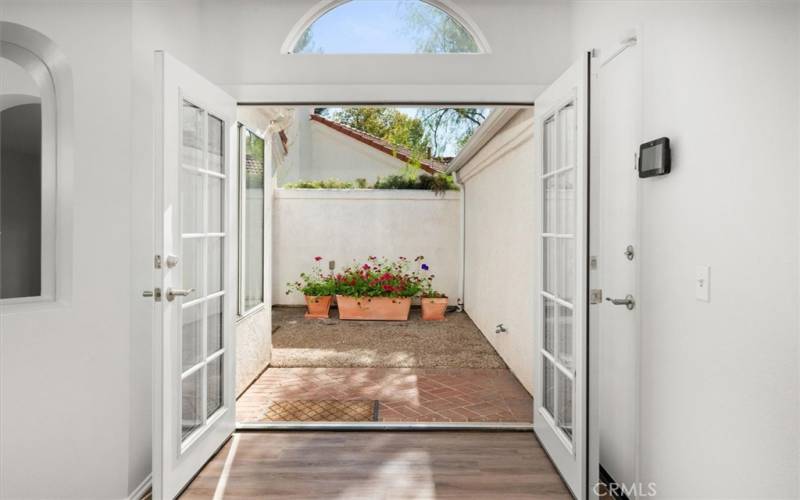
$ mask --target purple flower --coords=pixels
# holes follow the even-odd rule
[[[424,262],[421,266],[422,269],[426,271],[430,270],[429,269],[429,266],[425,263]]]

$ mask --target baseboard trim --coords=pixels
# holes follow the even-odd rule
[[[533,424],[522,422],[469,422],[463,423],[443,422],[298,422],[286,422],[237,423],[236,431],[512,431],[529,432],[533,430]]]
[[[146,497],[150,495],[152,487],[152,474],[148,474],[147,476],[136,488],[127,498],[127,500],[141,500]]]

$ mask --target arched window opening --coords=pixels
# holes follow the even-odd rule
[[[334,2],[305,17],[309,20],[294,29],[290,39],[289,53],[345,54],[470,54],[488,52],[486,44],[474,29],[468,29],[463,15],[458,14],[450,4],[443,1],[425,0],[350,0]]]
[[[70,259],[68,236],[69,206],[65,205],[69,197],[69,166],[66,153],[71,135],[68,129],[71,107],[68,100],[71,88],[64,58],[51,41],[36,31],[14,23],[0,22],[0,306],[44,300],[48,301],[57,299],[56,270],[59,260]],[[59,278],[67,283],[69,272]]]

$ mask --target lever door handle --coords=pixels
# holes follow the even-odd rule
[[[635,300],[633,296],[629,294],[624,299],[620,299],[606,298],[606,301],[610,302],[614,305],[625,305],[628,310],[633,310],[635,307]]]
[[[196,290],[194,288],[184,289],[173,289],[171,288],[167,290],[166,295],[168,301],[172,301],[178,296],[187,296]]]

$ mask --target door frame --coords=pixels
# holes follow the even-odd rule
[[[591,486],[599,483],[600,454],[599,423],[601,417],[599,409],[599,379],[601,370],[599,356],[599,338],[595,335],[589,335],[588,400],[590,421],[596,424],[589,427],[587,463],[589,471],[590,498],[597,498]],[[617,57],[629,49],[634,48],[640,51],[638,55],[640,67],[642,62],[641,27],[636,27],[616,44],[600,49],[592,49],[589,86],[590,100],[590,130],[592,111],[591,104],[592,84],[598,72]],[[635,447],[635,488],[641,488],[640,464],[641,456],[641,318],[641,301],[637,295],[635,313],[640,335],[636,346],[635,381],[636,390],[634,395]],[[590,167],[588,173],[589,204],[587,216],[588,232],[588,251],[590,256],[602,247],[596,235],[602,229],[602,213],[597,205],[597,197],[592,197],[592,172]],[[589,332],[601,332],[600,326],[599,307],[592,307],[589,302],[587,319]],[[636,291],[641,293],[641,262],[638,255],[642,252],[640,248],[636,248]],[[596,285],[601,288],[597,282],[598,277],[593,277],[591,266],[589,266],[587,280],[590,291]],[[592,143],[590,139],[589,148],[589,167],[593,156]],[[637,206],[641,207],[640,185],[637,189]],[[637,222],[640,237],[641,225]],[[602,187],[595,186],[595,192]]]

